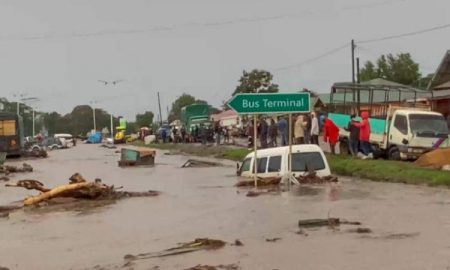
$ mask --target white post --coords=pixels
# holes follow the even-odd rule
[[[289,165],[288,172],[289,178],[288,183],[288,187],[290,187],[291,180],[292,176],[292,136],[291,138],[292,130],[292,113],[290,113],[289,116],[289,132],[288,136],[289,144],[289,162],[288,167]]]
[[[32,132],[34,138],[35,135],[35,110],[36,109],[32,108]]]
[[[112,144],[114,144],[114,140],[113,125],[113,116],[111,113],[110,118],[111,134]]]
[[[253,138],[254,142],[254,173],[255,189],[257,186],[257,118],[256,120],[257,115],[255,114],[253,115],[254,119],[254,134]]]
[[[93,113],[93,118],[94,132],[98,131],[96,129],[96,122],[95,111],[95,107],[94,106],[92,107]]]
[[[20,112],[19,111],[19,105],[20,107],[18,100],[16,103],[17,113],[18,116]]]

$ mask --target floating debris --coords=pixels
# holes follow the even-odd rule
[[[321,184],[333,182],[338,182],[338,178],[336,176],[332,176],[332,175],[322,177],[318,176],[317,176],[316,172],[311,172],[306,175],[296,177],[296,178],[300,184]]]
[[[238,239],[236,239],[234,243],[235,246],[243,246],[244,244]]]
[[[33,167],[30,165],[26,163],[23,163],[22,167],[12,166],[8,165],[4,165],[0,166],[0,173],[7,175],[8,175],[11,173],[18,173],[27,172],[31,172],[33,171]]]
[[[21,180],[13,184],[7,184],[8,187],[22,187],[28,189],[41,191],[39,195],[26,198],[22,204],[26,206],[33,205],[59,197],[81,199],[118,199],[126,197],[142,197],[155,196],[159,195],[159,192],[155,191],[136,192],[124,191],[117,191],[123,187],[116,188],[113,186],[109,186],[102,183],[101,179],[95,179],[95,181],[89,181],[85,179],[78,173],[76,173],[69,178],[70,182],[68,184],[56,187],[51,189],[44,186],[42,182],[35,180]]]
[[[365,234],[372,233],[372,230],[369,228],[363,228],[359,227],[361,228],[355,228],[357,229],[351,228],[353,229],[347,229],[346,232],[352,233]]]
[[[193,159],[188,159],[181,167],[181,168],[196,167],[194,168],[203,167],[211,167],[222,166],[221,164],[216,162],[199,160]]]
[[[282,178],[280,177],[271,177],[263,178],[259,177],[257,180],[257,185],[258,187],[269,186],[276,186],[280,184]],[[234,185],[237,187],[250,187],[255,185],[255,181],[253,180],[243,180]]]
[[[276,237],[274,238],[270,238],[264,240],[267,242],[276,242],[282,239],[283,238]]]
[[[311,219],[299,220],[298,225],[301,228],[305,228],[322,227],[326,226],[330,227],[334,227],[338,226],[342,224],[351,225],[361,225],[361,223],[359,222],[355,222],[351,221],[341,220],[338,218],[329,218],[325,219]]]
[[[136,260],[140,260],[158,257],[163,257],[181,254],[193,252],[201,250],[212,250],[221,248],[225,246],[226,242],[220,240],[205,238],[198,238],[194,240],[195,241],[180,244],[178,247],[167,249],[160,252],[154,252],[146,253],[135,255],[125,255],[124,258],[127,262],[131,262]]]
[[[215,266],[203,265],[199,265],[189,268],[183,270],[239,270],[240,268],[239,266],[234,264],[229,264],[231,265],[221,265]]]

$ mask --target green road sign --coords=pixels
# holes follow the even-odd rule
[[[256,93],[254,94],[237,94],[228,102],[228,106],[235,110],[239,114],[255,114],[278,113],[293,113],[310,112],[310,93]]]

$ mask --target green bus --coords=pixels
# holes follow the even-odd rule
[[[12,113],[0,112],[0,152],[6,152],[8,156],[20,156],[22,152],[24,144],[23,121],[22,117],[16,114]]]

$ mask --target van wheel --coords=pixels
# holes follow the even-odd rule
[[[400,152],[398,148],[396,147],[392,147],[389,149],[388,156],[389,160],[399,160],[401,159],[400,154]]]

